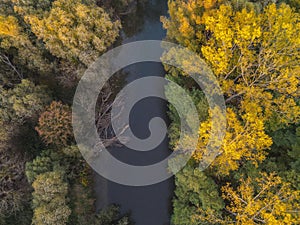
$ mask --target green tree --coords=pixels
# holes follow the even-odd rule
[[[42,110],[46,104],[50,102],[50,98],[48,93],[44,86],[35,85],[34,83],[28,80],[23,79],[21,83],[16,85],[14,88],[6,90],[6,89],[0,87],[1,91],[0,102],[1,107],[0,110],[0,115],[1,121],[12,124],[23,124],[27,120],[34,120]]]
[[[38,156],[31,162],[27,162],[26,165],[26,174],[27,178],[30,183],[33,183],[38,175],[48,172],[53,171],[53,164],[55,163],[49,154],[49,151],[43,151],[41,155],[42,156]]]
[[[71,213],[71,211],[66,203],[66,196],[68,192],[68,187],[67,183],[63,179],[63,173],[58,171],[48,172],[38,175],[32,185],[34,189],[33,196],[33,203],[34,213],[32,221],[32,224],[39,225],[46,224],[48,225],[65,224],[68,222],[68,218]]]
[[[189,85],[187,79],[185,79],[181,77],[175,77],[171,75],[166,75],[167,79],[171,80],[179,85],[184,87],[186,92],[190,95],[197,109],[199,117],[199,121],[201,122],[205,121],[208,117],[208,104],[204,94],[200,89],[193,88],[189,91]],[[172,149],[175,149],[180,136],[181,123],[180,118],[175,108],[172,104],[169,104],[168,107],[169,108],[168,115],[171,121],[171,123],[169,127],[168,135],[170,139],[169,144]],[[172,97],[170,96],[176,95],[176,90],[172,90],[171,86],[166,86],[165,89],[165,94],[167,98]],[[183,101],[181,104],[185,104]],[[190,119],[194,119],[192,118],[187,118]],[[177,100],[180,101],[180,99]]]
[[[23,151],[32,147],[34,148],[34,143],[30,143],[26,138],[31,139],[31,141],[36,140],[36,132],[32,132],[32,126],[36,121],[40,112],[50,100],[49,93],[48,95],[47,91],[44,86],[35,85],[33,82],[24,79],[22,82],[9,89],[0,86],[0,132],[2,134],[0,140],[0,148],[5,151],[8,149],[20,150]],[[25,147],[21,145],[26,143]]]
[[[191,165],[187,165],[177,175],[176,173],[175,184],[176,184],[175,197],[173,201],[173,208],[172,223],[178,225],[192,225],[205,224],[205,220],[199,220],[198,218],[200,214],[204,214],[200,210],[207,211],[213,211],[215,215],[220,215],[222,208],[223,210],[224,204],[222,199],[219,195],[215,182],[203,172]]]
[[[28,80],[22,80],[22,82],[14,87],[14,88],[8,91],[9,99],[10,100],[8,100],[11,105],[13,110],[14,110],[16,116],[21,120],[32,118],[36,118],[38,114],[42,111],[46,104],[50,102],[50,97],[45,87],[36,85],[30,81]]]

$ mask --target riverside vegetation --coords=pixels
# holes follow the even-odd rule
[[[176,187],[173,205],[172,225],[229,224],[251,225],[258,224],[287,224],[292,225],[300,223],[299,158],[300,154],[299,99],[300,91],[299,87],[300,27],[299,1],[276,1],[260,0],[256,1],[238,0],[168,0],[170,16],[160,18],[167,32],[167,39],[186,47],[203,58],[213,71],[223,91],[226,104],[226,114],[227,124],[225,136],[217,157],[210,167],[200,173],[198,165],[206,151],[211,131],[210,116],[214,109],[209,109],[204,95],[194,81],[181,71],[165,66],[168,78],[174,80],[186,89],[194,99],[198,108],[201,122],[197,149],[188,165],[176,175]],[[171,105],[169,114],[172,121],[169,131],[171,147],[175,152],[180,129],[179,117]],[[171,50],[162,57],[173,57],[184,65],[194,67],[189,61],[180,57],[181,52]],[[170,96],[172,90],[167,90]]]
[[[190,77],[176,69],[165,66],[166,76],[184,87],[194,100],[197,106],[201,123],[197,148],[191,160],[175,177],[176,188],[173,200],[172,225],[232,224],[245,225],[268,224],[292,225],[300,223],[300,174],[299,80],[300,18],[298,0],[269,1],[265,0],[169,0],[169,17],[162,17],[161,21],[167,31],[167,40],[177,43],[200,55],[212,69],[217,78],[225,97],[227,126],[225,137],[218,158],[204,171],[198,170],[198,164],[205,153],[211,129],[210,117],[211,113],[203,93]],[[120,214],[118,206],[112,205],[96,213],[92,185],[92,172],[79,152],[72,134],[71,111],[72,95],[77,82],[89,64],[110,48],[117,39],[122,28],[119,16],[131,10],[134,0],[99,1],[93,0],[1,0],[0,8],[0,224],[6,225],[49,224],[66,224],[127,225],[131,223],[127,215]],[[180,131],[180,121],[175,109],[171,105],[168,112],[171,123],[169,128],[170,146],[175,152]],[[170,54],[180,61],[180,51],[165,52],[164,58]],[[183,61],[187,66],[189,61]]]

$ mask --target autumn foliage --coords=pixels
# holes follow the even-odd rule
[[[299,56],[300,42],[300,15],[297,1],[261,1],[233,0],[229,1],[219,0],[168,0],[170,17],[161,17],[163,24],[167,31],[167,39],[186,47],[201,57],[211,68],[223,92],[226,106],[226,130],[224,138],[216,158],[204,173],[218,182],[217,188],[225,203],[223,211],[207,208],[201,205],[197,195],[187,201],[187,195],[176,194],[182,190],[182,186],[187,185],[186,189],[204,183],[199,178],[196,182],[192,175],[180,180],[181,174],[177,174],[173,216],[176,225],[197,224],[236,224],[241,225],[272,224],[300,224],[299,209],[299,175],[296,174],[294,165],[298,165],[295,155],[299,156],[299,146],[293,132],[299,127],[300,117],[300,76]],[[216,110],[206,108],[209,116],[200,124],[198,145],[191,161],[195,163],[202,163],[205,155],[209,154],[207,147],[211,140],[212,128],[211,115],[215,114]],[[191,84],[188,74],[165,65],[166,73],[188,90],[196,90],[201,91],[197,85]],[[197,65],[184,57],[180,50],[171,49],[163,55],[165,60],[174,60],[192,71],[201,71]],[[177,151],[176,140],[179,135],[177,128],[181,126],[171,109],[172,121],[169,131],[173,150]],[[198,211],[191,209],[193,205],[198,205]],[[281,134],[280,140],[275,134]],[[190,206],[189,212],[184,210]],[[196,106],[200,102],[195,100]],[[195,185],[188,185],[194,181]],[[280,150],[277,146],[280,141]],[[280,172],[274,175],[273,171]],[[213,95],[215,90],[210,90]],[[285,3],[294,3],[289,5]]]
[[[299,121],[300,115],[300,107],[297,102],[300,96],[299,87],[299,65],[300,31],[299,14],[295,12],[286,4],[277,5],[269,4],[263,8],[259,8],[255,2],[238,8],[232,1],[232,4],[210,1],[209,6],[207,1],[197,0],[181,1],[169,1],[171,19],[162,18],[164,26],[168,31],[168,38],[176,41],[197,53],[208,63],[217,78],[225,97],[227,109],[227,129],[224,141],[217,159],[213,164],[220,174],[229,174],[230,171],[238,169],[241,161],[249,160],[256,164],[263,161],[272,144],[272,138],[267,134],[267,130],[276,130]],[[194,156],[199,162],[205,152],[211,131],[210,118],[201,124],[199,146]],[[168,52],[175,57],[185,63],[180,57],[180,53]]]
[[[59,146],[65,146],[69,143],[72,138],[73,133],[72,130],[72,125],[71,110],[69,106],[65,105],[60,102],[53,101],[40,116],[39,120],[38,125],[36,129],[46,144],[53,144]]]

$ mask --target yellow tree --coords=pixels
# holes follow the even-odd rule
[[[282,4],[278,6],[269,3],[263,10],[257,10],[254,4],[247,4],[241,9],[234,7],[230,3],[222,4],[222,1],[212,1],[210,5],[205,5],[203,0],[191,0],[185,1],[178,0],[169,2],[171,19],[163,18],[164,27],[168,29],[168,35],[169,39],[175,40],[203,57],[213,70],[224,94],[227,106],[227,129],[224,142],[214,163],[219,173],[227,174],[232,170],[236,170],[243,160],[250,160],[254,163],[262,161],[267,153],[265,150],[271,146],[272,140],[266,133],[266,128],[274,130],[286,125],[299,121],[300,115],[299,98],[300,94],[299,83],[299,75],[300,70],[299,61],[300,35],[300,19],[299,14],[294,12],[288,5]],[[197,160],[201,160],[207,145],[211,131],[209,120],[202,124],[199,132],[200,136],[198,148],[193,157]],[[184,63],[184,59],[180,59],[180,53],[168,52]]]
[[[260,177],[255,179],[249,178],[240,180],[240,184],[237,188],[233,188],[230,184],[228,184],[222,188],[223,198],[230,203],[226,206],[226,211],[235,217],[235,224],[240,225],[253,225],[258,224],[279,225],[286,225],[299,224],[300,220],[299,214],[300,206],[299,204],[300,194],[299,190],[296,191],[290,188],[290,184],[282,181],[280,177],[274,174],[267,174],[263,173]]]
[[[255,107],[247,105],[255,101],[257,107],[261,107],[263,111],[263,116],[267,119],[271,118],[276,120],[276,125],[292,123],[298,120],[300,115],[299,105],[298,107],[295,100],[300,96],[299,83],[299,74],[300,69],[299,62],[300,31],[299,14],[293,12],[289,6],[283,4],[278,7],[274,4],[270,4],[262,13],[257,13],[253,10],[233,11],[231,6],[220,5],[220,8],[203,16],[205,29],[211,33],[210,37],[201,47],[201,51],[205,59],[211,66],[220,83],[227,98],[226,100],[229,104],[242,98],[241,111],[246,112]]]
[[[230,171],[238,169],[243,160],[252,161],[255,165],[264,160],[267,154],[265,150],[272,145],[272,139],[265,133],[263,121],[261,118],[259,110],[257,111],[254,107],[251,113],[244,114],[239,118],[233,109],[228,107],[227,110],[227,128],[225,136],[221,146],[220,152],[217,158],[211,163],[217,170],[217,174],[228,175]],[[199,132],[200,137],[198,147],[193,156],[197,161],[203,160],[203,155],[209,153],[206,147],[208,144],[211,133],[211,121],[208,120],[201,124]]]
[[[3,54],[0,55],[0,60],[12,67],[15,72],[18,72],[13,64],[19,64],[27,66],[30,69],[35,69],[44,72],[49,72],[51,69],[51,65],[45,60],[43,56],[43,52],[36,46],[32,43],[26,31],[20,26],[17,18],[13,16],[6,16],[0,15],[0,49],[4,49],[3,50]],[[12,49],[18,49],[18,54],[14,57],[16,62],[11,62],[8,57],[4,54],[4,52],[8,52]]]
[[[19,33],[19,29],[18,22],[16,18],[12,16],[7,16],[7,17],[0,15],[0,36],[17,36]]]
[[[14,11],[23,16],[25,16],[29,14],[33,14],[42,16],[43,14],[51,8],[51,5],[54,0],[9,0],[13,3],[14,7]]]
[[[47,49],[54,55],[60,58],[73,62],[80,62],[87,66],[91,63],[113,43],[118,36],[121,25],[119,20],[113,21],[108,14],[102,8],[98,7],[94,1],[88,1],[90,4],[84,4],[82,0],[57,0],[52,3],[52,7],[49,12],[45,13],[42,19],[35,15],[31,15],[25,16],[25,20],[29,22],[32,30],[36,35],[40,39],[45,43]]]
[[[300,197],[300,191],[293,189],[289,183],[283,182],[279,176],[273,173],[269,174],[261,173],[258,178],[253,178],[241,179],[236,187],[234,187],[229,183],[222,187],[222,197],[226,203],[224,214],[222,216],[218,216],[211,210],[202,211],[204,209],[199,208],[200,213],[194,216],[194,219],[204,221],[210,224],[233,225],[233,224],[240,225],[256,225],[260,224],[273,225],[290,225],[299,224],[300,220],[299,213],[300,207],[299,203]]]

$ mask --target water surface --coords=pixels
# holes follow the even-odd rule
[[[131,218],[137,225],[170,225],[171,203],[174,187],[174,182],[173,177],[167,180],[158,184],[142,187],[133,187],[121,185],[107,180],[97,175],[95,181],[95,187],[97,196],[97,200],[96,204],[98,209],[110,204],[115,203],[120,205],[122,212],[130,212]],[[141,40],[162,40],[166,34],[160,21],[160,16],[167,14],[167,0],[148,0],[145,5],[139,5],[136,12],[123,18],[123,28],[121,44]],[[167,115],[166,117],[167,107],[166,102],[157,98],[146,98],[137,103],[131,111],[130,120],[130,126],[136,136],[140,138],[147,138],[150,134],[148,128],[148,124],[151,118],[159,116],[167,122]],[[170,154],[168,147],[168,140],[166,136],[164,140],[157,148],[147,152],[140,152],[129,149],[125,147],[115,147],[110,149],[111,153],[121,161],[135,165],[148,165],[160,161]],[[161,64],[148,62],[146,63],[140,63],[132,65],[126,68],[120,73],[125,84],[142,77],[149,76],[164,76],[165,73]]]

